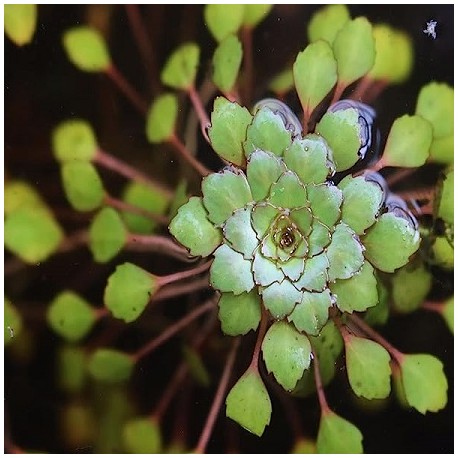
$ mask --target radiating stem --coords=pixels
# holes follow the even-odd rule
[[[330,104],[331,105],[332,105],[338,101],[341,97],[346,87],[346,85],[341,83],[337,83],[332,100]]]
[[[365,93],[374,82],[374,80],[368,76],[366,74],[365,76],[361,78],[356,87],[350,96],[351,99],[356,100],[362,102],[364,102],[365,98]]]
[[[249,105],[253,96],[253,80],[254,76],[253,57],[253,39],[252,28],[244,26],[241,31],[241,35],[243,46],[244,87],[244,101],[246,105]]]
[[[313,359],[314,373],[316,389],[321,410],[322,415],[328,414],[331,410],[328,405],[325,395],[321,377],[320,373],[320,369],[318,357],[315,350],[313,353]]]
[[[209,283],[208,276],[204,276],[206,277],[196,279],[187,283],[183,284],[167,286],[161,289],[156,293],[152,299],[153,302],[157,302],[182,295],[186,295],[193,292],[209,288]]]
[[[87,244],[88,242],[88,234],[86,230],[80,230],[70,235],[65,238],[59,247],[58,250],[59,253],[63,253],[68,252]]]
[[[150,251],[167,255],[183,261],[192,262],[198,258],[191,256],[185,248],[178,245],[169,237],[158,235],[153,235],[135,234],[131,233],[128,234],[125,249],[131,249],[143,252]]]
[[[444,302],[432,301],[426,301],[422,304],[422,308],[426,310],[432,311],[437,313],[442,314],[445,306]]]
[[[208,137],[207,130],[211,124],[208,116],[206,112],[201,99],[194,86],[192,85],[188,90],[188,94],[192,103],[192,104],[200,122],[201,131],[203,136],[208,143],[211,143]]]
[[[195,276],[208,270],[214,260],[210,260],[205,263],[188,270],[160,277],[155,277],[157,278],[158,286],[162,287],[169,284],[174,282],[183,280],[187,278]]]
[[[200,175],[205,176],[211,173],[211,170],[207,168],[199,161],[195,158],[177,136],[175,134],[168,140],[171,144],[178,152],[182,157],[185,160],[197,171]]]
[[[401,180],[408,177],[412,174],[418,169],[414,167],[411,168],[407,168],[399,170],[394,173],[386,178],[386,182],[388,185],[390,187],[397,183]]]
[[[261,320],[259,325],[257,338],[252,358],[249,369],[256,370],[258,373],[258,365],[259,357],[263,340],[267,329],[268,320],[268,316],[267,312],[263,306],[262,311]]]

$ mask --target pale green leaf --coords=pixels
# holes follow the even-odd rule
[[[162,70],[160,77],[162,83],[176,89],[189,90],[194,84],[199,63],[200,51],[199,47],[194,43],[184,43],[177,48],[168,58]]]
[[[38,12],[37,4],[4,4],[4,27],[6,35],[18,46],[22,46],[31,42],[33,38],[36,29]]]
[[[155,99],[151,105],[148,112],[146,122],[146,137],[150,143],[160,143],[168,140],[174,135],[176,121],[178,113],[178,102],[177,98],[174,94],[166,93]]]
[[[213,56],[213,81],[220,90],[224,92],[229,92],[234,88],[240,68],[243,53],[241,44],[239,40],[236,36],[231,34],[226,37],[217,47]]]

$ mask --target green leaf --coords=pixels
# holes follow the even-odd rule
[[[363,177],[355,177],[347,176],[340,182],[338,186],[342,191],[343,195],[342,214],[342,221],[349,225],[358,235],[363,234],[366,229],[372,225],[375,221],[382,204],[384,196],[382,188],[373,182],[367,180]]]
[[[307,29],[309,42],[314,42],[318,40],[323,40],[328,42],[331,47],[337,34],[341,29],[350,19],[350,15],[346,5],[337,4],[335,5],[328,5],[318,10],[312,17],[308,24]]]
[[[348,421],[331,411],[326,412],[322,412],[317,439],[317,451],[321,454],[326,454],[363,453],[362,441],[363,437],[359,429]]]
[[[344,338],[345,343],[346,363],[348,378],[352,389],[356,395],[368,399],[383,399],[389,396],[391,390],[390,379],[391,374],[390,361],[390,356],[386,349],[374,341],[349,334]]]
[[[447,325],[452,333],[454,333],[454,296],[452,296],[444,302],[444,306],[441,312],[441,313],[445,320]]]
[[[240,378],[230,391],[226,399],[226,416],[235,421],[248,431],[260,437],[262,436],[265,428],[270,422],[272,410],[271,402],[268,393],[262,380],[257,370],[249,368]]]
[[[366,250],[364,254],[371,264],[380,270],[386,272],[391,272],[404,265],[408,262],[410,256],[419,249],[420,241],[420,237],[418,231],[412,226],[411,222],[390,212],[380,216],[376,223],[370,228],[362,240]]]
[[[60,348],[58,354],[58,382],[61,389],[71,394],[76,394],[81,392],[84,386],[87,377],[86,358],[86,353],[82,347],[71,345],[65,345]]]
[[[55,332],[68,341],[75,342],[84,338],[91,330],[97,318],[96,311],[92,308],[90,304],[74,292],[66,290],[56,296],[48,308],[46,318],[49,325]]]
[[[5,247],[24,261],[30,264],[36,264],[45,260],[54,253],[59,247],[64,237],[63,231],[50,212],[46,209],[39,207],[27,207],[18,208],[7,215],[4,225],[4,239]]]
[[[230,34],[236,34],[244,21],[245,11],[245,5],[231,4],[206,4],[204,11],[204,15],[205,23],[211,34],[212,34],[216,41],[220,42]]]
[[[4,298],[4,345],[6,346],[12,343],[14,339],[18,337],[21,333],[23,326],[23,322],[22,317],[15,306],[6,298]]]
[[[122,200],[129,204],[155,214],[160,215],[164,215],[170,202],[170,198],[165,192],[158,188],[155,189],[143,183],[137,182],[130,182],[125,187],[122,194]],[[122,211],[122,216],[128,229],[133,232],[143,234],[149,234],[156,229],[157,223],[151,218],[126,211]]]
[[[396,311],[402,313],[411,313],[420,307],[431,289],[432,281],[432,276],[430,272],[426,270],[424,265],[412,266],[408,264],[397,271],[392,278],[392,293],[393,305]]]
[[[154,100],[149,109],[146,121],[146,136],[149,142],[154,144],[168,141],[174,134],[176,122],[178,114],[178,101],[176,95],[169,93],[161,95]]]
[[[436,216],[443,219],[447,223],[453,225],[454,223],[454,173],[453,169],[446,173],[445,177],[440,181],[435,204],[437,208],[436,212]]]
[[[93,378],[99,381],[113,383],[118,383],[129,379],[133,369],[135,361],[131,356],[123,352],[107,348],[98,348],[90,357],[88,363],[88,371]]]
[[[255,289],[248,293],[243,293],[237,296],[231,293],[222,293],[218,303],[219,309],[219,317],[223,333],[233,336],[246,334],[251,330],[256,330],[259,324],[261,316],[261,308],[260,297]]]
[[[211,126],[208,131],[211,144],[216,153],[222,158],[236,165],[242,165],[245,161],[245,156],[243,148],[243,143],[246,138],[247,129],[252,120],[252,116],[246,108],[239,105],[235,102],[231,102],[222,96],[215,99],[213,110],[211,114]]]
[[[243,25],[253,29],[255,27],[269,14],[273,7],[273,5],[259,4],[244,4],[244,10]]]
[[[250,125],[248,126],[246,134],[246,140],[243,145],[245,153],[247,157],[254,151],[258,149],[271,152],[278,156],[282,156],[284,151],[291,143],[291,133],[286,127],[280,114],[276,113],[266,106],[257,111]]]
[[[83,161],[92,161],[96,155],[98,147],[96,137],[90,124],[84,120],[78,119],[71,119],[61,123],[52,131],[52,145],[55,158],[62,163],[76,160]]]
[[[320,40],[307,46],[304,51],[298,54],[293,66],[293,71],[295,86],[303,109],[306,117],[308,118],[312,112],[333,88],[337,80],[337,64],[332,50],[329,44]]]
[[[325,182],[328,176],[333,174],[332,153],[324,139],[318,135],[312,134],[308,134],[302,139],[295,139],[289,148],[285,151],[284,160],[288,168],[296,173],[304,184],[311,184],[309,183],[319,184]]]
[[[291,313],[295,305],[301,301],[302,293],[297,290],[286,278],[281,283],[275,282],[268,286],[262,289],[262,297],[264,306],[272,315],[276,319],[281,319],[290,313]]]
[[[213,81],[218,88],[223,92],[229,92],[234,88],[240,68],[243,53],[241,44],[239,40],[236,36],[231,34],[221,41],[221,42],[216,49],[213,58]]]
[[[172,199],[170,203],[168,214],[169,219],[172,220],[177,214],[179,208],[183,205],[188,202],[189,199],[187,194],[187,190],[188,184],[186,179],[181,179],[178,184],[174,192]]]
[[[385,287],[380,279],[377,279],[377,283],[378,301],[377,305],[368,309],[364,315],[364,319],[366,323],[372,326],[380,326],[386,324],[388,320],[390,312],[389,303],[389,294],[387,288]]]
[[[303,289],[310,291],[320,292],[324,290],[327,283],[327,272],[329,265],[328,259],[325,253],[315,256],[306,260],[303,274],[295,284],[296,288]]]
[[[291,452],[289,453],[296,454],[315,454],[317,453],[316,448],[316,444],[313,440],[303,437],[298,439],[297,439]]]
[[[361,146],[360,125],[358,120],[359,116],[358,110],[351,108],[340,110],[333,112],[326,112],[316,127],[316,132],[323,137],[329,145],[332,153],[337,172],[349,169],[358,161],[359,157],[358,152]]]
[[[104,38],[100,32],[94,28],[87,26],[77,26],[66,31],[63,36],[63,45],[70,61],[80,70],[90,72],[101,72],[108,71],[111,65],[111,58]]]
[[[366,74],[371,69],[374,64],[375,58],[375,43],[370,22],[364,17],[358,17],[345,23],[337,34],[333,43],[333,50],[337,64],[337,71],[339,83],[347,86]]]
[[[159,424],[151,417],[134,417],[125,424],[122,431],[122,437],[125,450],[127,453],[138,454],[157,454],[161,452],[162,446],[162,439]]]
[[[343,312],[351,313],[356,311],[361,312],[369,308],[377,305],[378,301],[377,280],[374,274],[374,270],[370,263],[365,261],[360,271],[354,274],[351,278],[344,280],[337,280],[329,286],[335,298],[337,307]]]
[[[417,102],[415,114],[419,115],[430,122],[433,128],[433,135],[434,139],[447,137],[453,134],[454,130],[454,89],[445,83],[432,82],[422,87],[417,100]]]
[[[314,217],[327,226],[332,227],[339,219],[341,212],[340,208],[342,203],[343,195],[339,188],[326,184],[322,184],[320,185],[311,185],[307,186],[307,191],[308,199],[310,203],[312,211]]]
[[[160,77],[163,84],[176,89],[189,90],[194,84],[199,63],[200,51],[199,47],[194,43],[185,43],[178,47],[168,58],[162,70]]]
[[[253,276],[251,270],[251,261],[245,260],[241,254],[233,250],[226,245],[222,245],[214,253],[215,258],[210,269],[210,283],[212,287],[222,292],[231,292],[238,295],[244,292],[249,292],[254,288]]]
[[[148,272],[133,264],[127,262],[117,266],[115,271],[108,279],[104,294],[104,302],[106,306],[112,313],[114,317],[121,319],[128,323],[137,319],[141,314],[152,297],[158,289],[157,278]]]
[[[105,192],[102,181],[96,169],[90,162],[83,161],[64,162],[61,167],[61,177],[66,196],[72,206],[77,210],[82,212],[95,210],[101,205],[105,196]]]
[[[330,292],[328,290],[316,293],[304,292],[301,302],[296,305],[292,313],[288,316],[288,320],[293,323],[298,330],[305,332],[309,335],[318,335],[322,328],[327,322],[329,314],[329,308],[331,307],[332,303]]]
[[[282,96],[288,92],[293,88],[294,84],[294,79],[293,72],[292,68],[288,68],[276,75],[271,81],[268,88],[278,96]]]
[[[245,259],[252,259],[255,251],[259,243],[254,230],[251,225],[251,208],[245,208],[236,210],[228,219],[224,225],[223,230],[224,236],[234,250],[237,251],[243,255]]]
[[[286,390],[290,391],[294,388],[304,372],[309,367],[311,358],[311,348],[310,343],[306,336],[300,333],[292,326],[284,321],[280,321],[271,325],[264,338],[262,345],[262,352],[268,373],[272,372],[279,384]]]
[[[410,116],[404,115],[395,120],[389,133],[382,159],[385,166],[408,167],[418,167],[424,164],[428,158],[430,148],[432,141],[432,127],[430,122],[417,115]]]
[[[127,234],[123,221],[117,211],[109,207],[105,207],[97,213],[93,219],[89,228],[89,247],[96,262],[103,263],[108,262],[120,252],[126,242]]]
[[[272,185],[268,201],[274,206],[288,209],[292,209],[304,206],[307,202],[307,196],[305,188],[295,173],[291,171],[287,171],[282,174],[278,180]]]
[[[20,208],[29,207],[40,207],[47,211],[48,210],[45,202],[35,188],[35,187],[24,181],[20,180],[7,180],[4,185],[4,213],[7,215]]]
[[[203,362],[202,358],[196,350],[190,347],[186,346],[183,349],[183,357],[193,378],[200,385],[208,388],[210,384],[211,380],[210,376]]]
[[[253,200],[248,182],[243,174],[239,173],[235,170],[226,169],[221,172],[212,174],[205,177],[202,181],[203,203],[208,212],[208,219],[217,225],[222,225],[236,209],[242,208]]]
[[[428,354],[412,354],[408,355],[403,355],[400,365],[402,381],[407,401],[409,405],[424,415],[427,411],[436,412],[444,408],[447,403],[447,397],[448,383],[443,371],[443,364],[435,357]]]
[[[430,150],[430,154],[429,159],[432,161],[444,164],[452,164],[454,160],[454,136],[453,134],[446,137],[437,139],[433,138]]]
[[[257,284],[263,286],[268,286],[275,282],[281,281],[284,277],[283,273],[272,260],[268,259],[261,254],[261,247],[256,253],[255,252],[252,269],[253,268],[254,279]]]
[[[330,244],[331,240],[331,235],[328,227],[323,224],[315,217],[312,224],[312,231],[309,237],[310,250],[309,251],[310,256],[315,256],[323,252],[326,247]]]
[[[208,219],[207,213],[202,203],[202,199],[198,197],[191,197],[187,203],[179,208],[177,215],[174,217],[169,226],[170,233],[183,245],[188,248],[193,256],[207,256],[213,252],[222,242],[222,237],[221,230],[216,228]]]
[[[329,262],[329,280],[333,281],[337,279],[348,279],[354,276],[360,269],[363,265],[364,260],[363,253],[363,247],[358,238],[352,229],[344,223],[339,223],[336,228],[332,236],[331,244],[327,247],[327,255]]]
[[[22,46],[31,42],[36,29],[38,12],[37,11],[37,5],[33,4],[4,4],[4,27],[6,35],[17,45]]]
[[[446,237],[440,237],[436,238],[432,246],[432,252],[434,263],[439,265],[442,269],[451,270],[454,268],[454,248],[450,244]]]

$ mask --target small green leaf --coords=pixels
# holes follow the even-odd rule
[[[120,252],[126,242],[127,232],[123,222],[117,211],[109,207],[105,207],[97,213],[93,219],[89,228],[89,247],[96,262],[103,263],[108,262]]]
[[[436,162],[443,164],[452,164],[454,161],[454,136],[453,134],[446,137],[435,139],[433,136],[433,139],[430,150],[430,160]]]
[[[188,199],[187,189],[188,185],[187,180],[183,178],[179,182],[174,192],[172,199],[170,203],[168,214],[169,219],[172,220],[177,214],[179,208],[183,205],[188,202],[189,198]]]
[[[447,300],[445,301],[444,306],[441,312],[441,313],[445,320],[451,332],[454,333],[454,295]]]
[[[236,165],[242,165],[245,161],[245,156],[243,148],[243,143],[246,138],[247,129],[252,120],[252,116],[246,108],[239,105],[235,102],[231,102],[222,96],[215,99],[213,110],[211,114],[211,126],[209,129],[209,137],[213,148],[220,157]]]
[[[403,355],[400,365],[402,381],[407,401],[409,405],[424,415],[427,411],[436,412],[444,408],[447,403],[447,397],[448,383],[443,371],[443,364],[435,357],[428,354],[411,354],[407,355]]]
[[[276,319],[281,319],[290,313],[291,313],[297,303],[301,302],[302,293],[297,290],[286,278],[281,283],[275,282],[268,286],[262,289],[262,297],[264,306],[272,315]]]
[[[174,134],[178,111],[178,104],[177,97],[173,94],[167,93],[161,95],[153,101],[148,112],[146,122],[146,137],[150,143],[160,143],[169,140]]]
[[[390,379],[391,374],[390,361],[390,355],[382,346],[371,340],[349,334],[345,338],[346,364],[349,381],[352,389],[356,395],[368,399],[384,399],[389,395],[391,390]]]
[[[84,161],[92,161],[94,158],[98,149],[97,140],[91,125],[86,121],[79,119],[71,119],[61,123],[52,131],[52,145],[55,158],[62,163],[75,160]]]
[[[359,429],[348,421],[331,411],[326,412],[322,412],[317,439],[317,451],[321,454],[336,454],[363,453],[362,441],[363,437]]]
[[[420,237],[418,232],[409,221],[390,212],[380,216],[376,223],[370,228],[362,240],[366,250],[364,254],[371,264],[380,270],[386,272],[391,272],[404,265],[408,262],[410,256],[419,249],[420,241]]]
[[[319,221],[329,227],[332,227],[339,219],[341,212],[340,208],[342,203],[343,195],[341,191],[337,187],[326,184],[319,185],[311,185],[307,186],[307,191],[308,199],[310,203],[312,211],[314,217],[319,219]]]
[[[251,270],[251,261],[245,260],[241,254],[233,250],[226,245],[222,245],[214,253],[215,258],[210,269],[210,283],[212,287],[222,292],[231,292],[238,295],[244,292],[249,292],[254,288],[253,276]]]
[[[107,348],[98,348],[90,357],[88,363],[88,370],[91,376],[98,381],[114,383],[122,382],[129,379],[133,369],[135,361],[131,356],[123,352]]]
[[[361,146],[360,125],[358,120],[359,116],[358,110],[351,108],[340,110],[333,112],[326,112],[316,127],[316,132],[324,138],[331,148],[337,172],[349,169],[358,161],[359,157],[358,152]]]
[[[277,181],[271,187],[270,193],[268,201],[274,206],[283,208],[292,209],[302,207],[307,204],[307,196],[305,188],[295,173],[291,171],[288,171],[283,173]]]
[[[171,222],[169,228],[171,234],[183,245],[188,248],[193,256],[207,256],[213,252],[222,242],[222,237],[221,230],[215,227],[208,219],[207,213],[202,203],[202,199],[198,197],[191,197],[187,203],[179,208],[178,213]]]
[[[89,333],[97,318],[95,311],[88,302],[72,291],[64,291],[57,295],[51,303],[47,311],[47,321],[51,328],[58,334],[70,342],[75,342],[81,340]]]
[[[329,261],[329,278],[332,282],[337,279],[348,279],[352,277],[359,271],[362,266],[364,261],[363,252],[363,247],[357,236],[351,228],[343,222],[338,224],[332,236],[331,244],[328,246],[326,254]]]
[[[121,319],[128,323],[134,321],[139,317],[158,288],[157,279],[150,273],[133,264],[127,262],[117,266],[115,271],[108,279],[104,294],[104,302],[106,306],[112,313],[114,317]]]
[[[122,194],[122,200],[129,204],[158,215],[164,215],[170,202],[170,198],[165,192],[158,188],[155,189],[143,183],[137,182],[130,182],[125,187]],[[136,233],[145,234],[149,234],[156,229],[157,223],[151,218],[127,211],[123,211],[122,216],[129,230]]]
[[[404,115],[395,120],[390,130],[383,155],[383,161],[385,166],[407,167],[418,167],[424,164],[428,158],[430,148],[432,141],[432,127],[430,122],[417,115],[410,116]]]
[[[312,112],[333,88],[337,80],[337,64],[332,50],[329,44],[320,40],[307,46],[304,51],[298,54],[293,66],[293,71],[295,86],[303,109],[306,116],[309,117]]]
[[[323,224],[315,217],[312,224],[312,231],[309,237],[310,251],[309,249],[310,256],[314,257],[319,254],[323,252],[326,247],[330,244],[331,240],[331,235],[328,227]]]
[[[111,58],[104,38],[99,31],[88,26],[77,26],[66,31],[63,36],[63,45],[70,61],[78,68],[83,71],[92,72],[100,72],[107,71],[111,65]]]
[[[445,177],[440,181],[435,204],[437,208],[436,216],[444,220],[447,224],[454,225],[454,173],[453,169],[446,173]]]
[[[52,215],[48,210],[41,207],[31,207],[28,206],[14,210],[7,215],[4,225],[4,239],[5,247],[26,262],[32,264],[40,263],[45,260],[57,250],[64,237],[63,231]]]
[[[214,53],[213,58],[213,81],[218,88],[223,92],[228,92],[232,90],[236,82],[242,60],[242,46],[239,40],[236,36],[231,34],[221,41]]]
[[[202,181],[203,203],[208,212],[208,219],[217,225],[221,225],[232,215],[233,211],[242,208],[253,200],[248,182],[243,174],[229,169],[226,169],[221,172],[212,174],[205,177]]]
[[[252,123],[248,126],[246,134],[246,140],[243,145],[245,153],[247,157],[254,151],[258,149],[271,152],[278,156],[282,156],[284,151],[291,144],[291,133],[286,127],[280,114],[273,112],[270,108],[266,106],[257,111],[253,119]]]
[[[197,351],[191,347],[185,346],[183,349],[183,356],[185,361],[192,376],[198,383],[200,385],[208,388],[211,380],[208,372],[201,357]]]
[[[292,326],[284,321],[280,321],[271,325],[264,338],[262,345],[262,353],[268,372],[272,372],[278,382],[282,385],[285,390],[292,391],[305,370],[309,368],[311,357],[311,348],[310,343],[306,336],[300,333]]]
[[[366,74],[371,69],[374,64],[375,58],[375,43],[370,22],[364,17],[358,17],[345,23],[337,34],[333,43],[333,50],[337,64],[337,71],[339,83],[347,86]]]
[[[138,454],[157,454],[161,452],[162,446],[162,439],[159,424],[152,417],[135,417],[127,422],[124,426],[122,432],[122,437],[125,450],[127,453]]]
[[[262,436],[265,428],[270,422],[272,410],[271,402],[268,393],[262,380],[259,374],[256,370],[249,368],[240,378],[230,391],[226,399],[226,416],[235,421],[248,431],[260,437]]]
[[[314,42],[318,40],[323,40],[328,42],[331,47],[337,34],[341,29],[350,19],[350,15],[346,5],[337,4],[335,5],[328,5],[315,12],[308,24],[307,30],[309,42]]]
[[[160,76],[162,83],[176,89],[189,90],[194,84],[199,63],[200,51],[199,47],[194,43],[185,43],[180,46],[168,57]]]
[[[454,128],[454,89],[445,83],[431,82],[423,87],[420,92],[417,101],[416,109],[415,113],[421,116],[430,122],[433,128],[433,135],[434,139],[447,137],[453,134]]]
[[[105,196],[105,192],[102,181],[96,169],[90,162],[83,161],[64,162],[61,167],[61,177],[66,196],[72,206],[79,211],[91,211],[97,209],[102,203]]]
[[[324,290],[327,283],[327,270],[329,266],[329,262],[325,253],[322,253],[306,260],[303,274],[295,284],[296,288],[300,289],[304,289],[311,292],[311,291],[320,292]]]
[[[365,230],[373,224],[380,209],[384,198],[383,191],[375,182],[366,181],[364,177],[355,177],[347,176],[340,182],[338,186],[343,192],[342,216],[342,221],[349,225],[358,235],[363,234]]]
[[[454,247],[452,247],[446,237],[441,236],[436,238],[432,246],[432,252],[434,263],[438,265],[442,268],[448,270],[452,270],[454,267]]]
[[[37,5],[33,4],[4,4],[4,26],[6,35],[18,46],[22,46],[31,42],[36,29],[38,12],[37,11]]]
[[[261,307],[260,298],[257,291],[253,290],[249,293],[243,293],[237,296],[231,293],[222,293],[218,303],[219,309],[219,317],[221,324],[221,329],[225,334],[233,336],[246,334],[251,330],[257,330],[261,316]]]
[[[431,289],[432,281],[432,276],[430,272],[426,270],[424,265],[411,266],[409,264],[396,271],[392,278],[392,297],[395,310],[401,313],[411,313],[420,307]]]
[[[245,5],[233,4],[206,4],[204,11],[204,15],[205,23],[211,34],[212,34],[216,41],[220,42],[230,34],[236,34],[243,22],[245,13]]]
[[[20,335],[23,327],[23,322],[22,317],[15,306],[6,298],[4,298],[4,345],[6,346],[12,343],[15,338]]]
[[[327,290],[325,291],[316,293],[304,292],[301,302],[296,305],[292,313],[288,316],[288,320],[293,323],[298,330],[305,332],[309,335],[317,336],[327,321],[329,316],[329,308],[331,307],[332,303],[330,292]]]
[[[387,288],[383,284],[380,279],[377,279],[377,283],[378,301],[377,305],[368,309],[364,315],[365,322],[372,326],[380,326],[385,324],[388,320],[390,312],[389,303],[389,294]]]
[[[257,285],[264,286],[268,286],[275,282],[281,281],[284,277],[283,273],[272,260],[269,259],[262,255],[260,247],[259,250],[255,253],[253,263],[254,279]]]
[[[22,180],[7,180],[4,185],[4,212],[6,216],[17,209],[27,207],[40,207],[47,211],[47,207],[45,202],[40,195],[34,186]]]
[[[377,281],[374,275],[374,270],[370,263],[365,261],[360,271],[354,274],[351,278],[344,280],[337,280],[329,286],[335,298],[337,307],[343,312],[351,313],[355,311],[360,312],[364,311],[369,308],[377,305],[378,300]]]
[[[58,354],[58,382],[61,389],[72,394],[76,394],[82,391],[87,377],[86,358],[86,353],[82,347],[71,345],[65,345],[60,348]]]
[[[259,243],[254,230],[251,225],[251,208],[245,208],[236,210],[229,218],[224,225],[223,230],[224,236],[232,248],[242,254],[245,259],[252,259],[255,250]]]
[[[288,68],[276,75],[271,81],[268,88],[278,96],[284,95],[292,89],[294,85],[294,79],[293,72],[292,68]]]
[[[243,25],[252,28],[256,27],[270,12],[274,5],[258,4],[245,4],[243,21]]]

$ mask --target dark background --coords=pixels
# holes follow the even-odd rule
[[[60,221],[69,232],[87,225],[88,219],[71,211],[62,192],[58,167],[52,157],[50,146],[50,132],[57,123],[72,116],[86,118],[92,123],[102,147],[138,166],[156,178],[174,187],[180,175],[180,169],[165,147],[151,148],[146,141],[142,119],[104,75],[81,73],[67,59],[61,45],[62,32],[71,26],[92,21],[105,23],[113,60],[130,81],[149,100],[163,89],[158,80],[148,81],[130,30],[123,5],[111,6],[111,20],[103,21],[104,14],[83,6],[40,5],[38,27],[33,42],[22,48],[15,47],[5,36],[5,177],[22,178],[35,184],[55,210]],[[94,268],[88,251],[54,259],[5,279],[5,293],[20,307],[29,307],[26,318],[37,340],[34,357],[26,367],[5,357],[5,402],[9,431],[15,443],[22,447],[58,452],[63,450],[57,427],[57,413],[62,400],[53,382],[54,358],[59,340],[48,331],[40,318],[47,302],[62,288],[80,289],[89,300],[99,301],[105,280],[115,264]],[[437,414],[422,415],[414,411],[401,410],[394,399],[388,400],[386,410],[374,412],[364,411],[353,402],[344,373],[339,374],[327,391],[330,407],[358,426],[364,435],[365,452],[373,453],[451,453],[453,449],[453,339],[440,317],[426,312],[419,312],[407,317],[393,317],[382,333],[403,352],[430,352],[443,360],[449,383],[449,402],[447,408]],[[374,104],[382,131],[387,129],[395,117],[405,113],[413,114],[419,88],[432,80],[443,81],[453,85],[453,43],[454,29],[452,5],[350,5],[351,16],[364,15],[374,23],[385,22],[406,31],[412,37],[415,51],[415,64],[411,79],[403,85],[386,89]],[[276,7],[254,33],[254,51],[256,78],[256,99],[266,95],[265,84],[307,45],[306,25],[311,15],[318,7],[310,5],[282,5]],[[157,76],[169,52],[186,40],[198,41],[202,51],[200,77],[209,72],[209,60],[216,44],[203,25],[202,7],[189,5],[173,6],[140,6],[153,46]],[[272,422],[261,440],[240,431],[241,450],[249,452],[284,452],[290,449],[289,425],[274,397]],[[315,435],[319,423],[316,398],[298,401],[307,435]],[[198,434],[213,396],[212,392],[200,393],[194,423]],[[220,420],[207,451],[222,452],[227,422]],[[441,295],[452,288],[451,276],[436,279],[432,295]],[[110,174],[102,174],[108,189],[117,195],[122,180]],[[202,146],[198,154],[208,166],[219,167],[211,152]],[[432,19],[438,22],[436,40],[423,33],[427,21]],[[171,267],[151,260],[152,271]],[[167,346],[161,356],[167,358]],[[297,107],[297,99],[290,102]],[[144,386],[140,392],[149,392]]]

